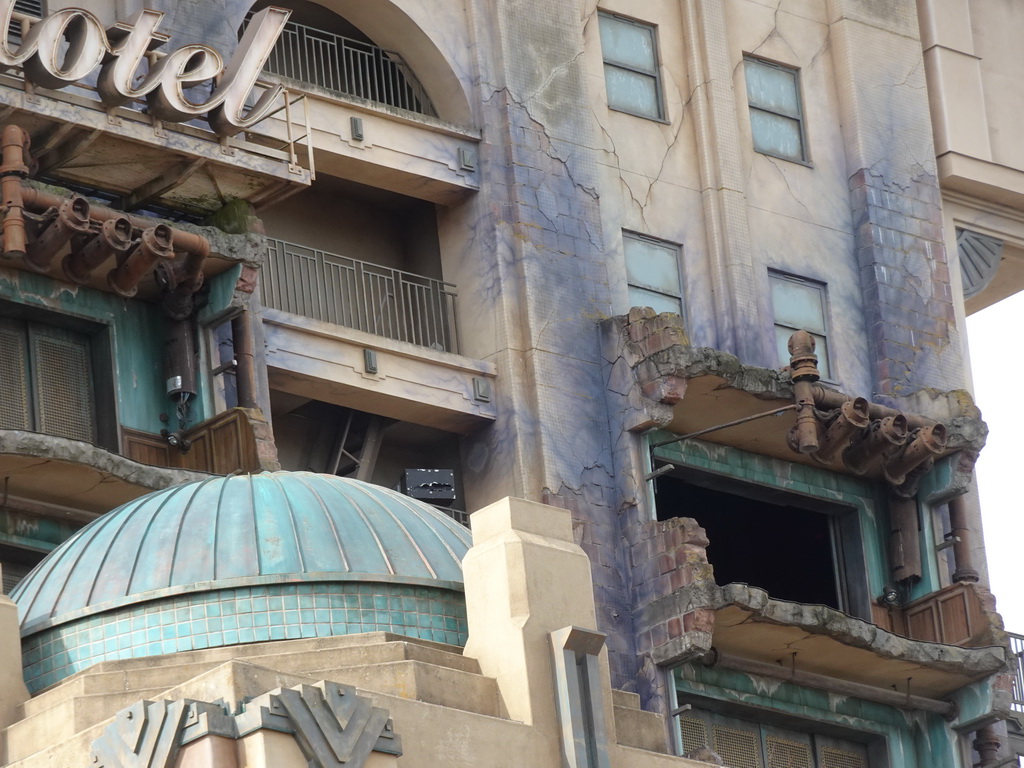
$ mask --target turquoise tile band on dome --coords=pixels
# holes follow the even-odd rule
[[[26,684],[33,694],[97,662],[172,653],[246,643],[381,631],[460,646],[465,645],[467,634],[465,607],[460,594],[448,590],[392,584],[345,581],[328,583],[286,584],[195,593],[136,605],[132,608],[83,618],[32,635],[22,643]]]
[[[247,643],[381,631],[463,646],[467,636],[461,562],[470,545],[469,532],[451,518],[418,501],[378,486],[333,476],[301,472],[276,472],[248,476],[214,477],[147,494],[95,520],[55,550],[11,592],[20,614],[25,677],[30,690],[36,692],[98,662]]]

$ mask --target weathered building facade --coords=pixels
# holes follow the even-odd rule
[[[128,765],[118,711],[142,699],[165,698],[183,720],[160,737],[183,746],[180,765],[329,764],[292,704],[337,711],[352,684],[389,712],[353,764],[521,764],[520,743],[534,765],[689,764],[683,756],[737,768],[997,765],[1014,750],[1012,670],[987,580],[973,465],[987,431],[968,392],[963,315],[1020,289],[1022,160],[1010,138],[1024,101],[1003,97],[1016,62],[1010,1],[696,0],[429,3],[415,0],[225,3],[90,0],[73,9],[51,2],[0,2],[12,25],[0,50],[4,262],[0,264],[2,526],[0,548],[6,590],[53,549],[47,564],[16,588],[29,701],[7,700],[5,760],[28,768],[92,749],[109,765]],[[368,513],[358,489],[342,500],[291,481],[304,472],[356,480],[446,505],[449,518],[473,520],[473,549],[390,504]],[[464,585],[426,556],[438,537],[465,567]],[[382,552],[380,562],[356,564],[345,546]],[[46,722],[68,714],[59,744],[46,741]],[[258,723],[238,707],[257,698],[271,714]],[[392,521],[374,534],[354,532],[375,514]],[[339,560],[315,553],[334,536]],[[427,570],[405,571],[414,550]],[[253,472],[249,486],[219,478]],[[447,717],[456,740],[433,729]],[[327,528],[306,516],[323,508]]]

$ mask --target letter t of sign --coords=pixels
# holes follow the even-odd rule
[[[150,69],[136,85],[136,79],[139,68],[148,51],[160,46],[169,39],[167,35],[156,32],[164,13],[146,9],[141,11],[127,22],[117,24],[107,31],[110,53],[105,57],[98,79],[97,86],[102,102],[111,107],[123,105],[134,99],[144,97],[156,88],[160,81],[160,70]]]

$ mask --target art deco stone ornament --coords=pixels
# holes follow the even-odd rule
[[[70,8],[57,11],[32,24],[19,45],[12,46],[7,34],[0,35],[0,66],[23,68],[27,81],[44,88],[59,89],[86,79],[99,67],[98,88],[102,101],[112,108],[145,97],[152,115],[169,122],[181,122],[204,116],[219,135],[230,136],[263,120],[270,114],[282,90],[281,86],[268,87],[248,111],[245,105],[291,12],[271,6],[254,15],[227,66],[218,52],[206,45],[185,45],[163,56],[150,53],[169,39],[157,30],[164,13],[143,9],[129,22],[120,22],[107,31],[97,17],[84,9]],[[0,30],[9,30],[13,21],[15,0],[0,0]],[[217,79],[210,95],[202,102],[192,102],[187,91],[192,87]]]
[[[182,746],[210,735],[238,740],[260,729],[292,734],[310,768],[362,768],[373,751],[398,756],[402,754],[401,739],[394,733],[388,711],[373,705],[367,697],[359,695],[354,687],[323,681],[315,684],[273,690],[248,702],[240,714],[231,717],[220,704],[184,700],[151,702],[140,701],[120,712],[92,744],[90,765],[94,768],[172,768]]]

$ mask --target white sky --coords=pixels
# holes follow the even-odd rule
[[[969,317],[967,321],[975,398],[990,429],[987,443],[977,464],[976,475],[980,493],[985,538],[992,588],[1008,631],[1024,634],[1024,583],[1020,579],[1024,568],[1024,502],[1024,470],[1016,463],[1016,455],[1024,451],[1024,403],[1017,385],[1024,381],[1024,358],[1021,334],[1024,329],[1024,293],[1019,293]]]

